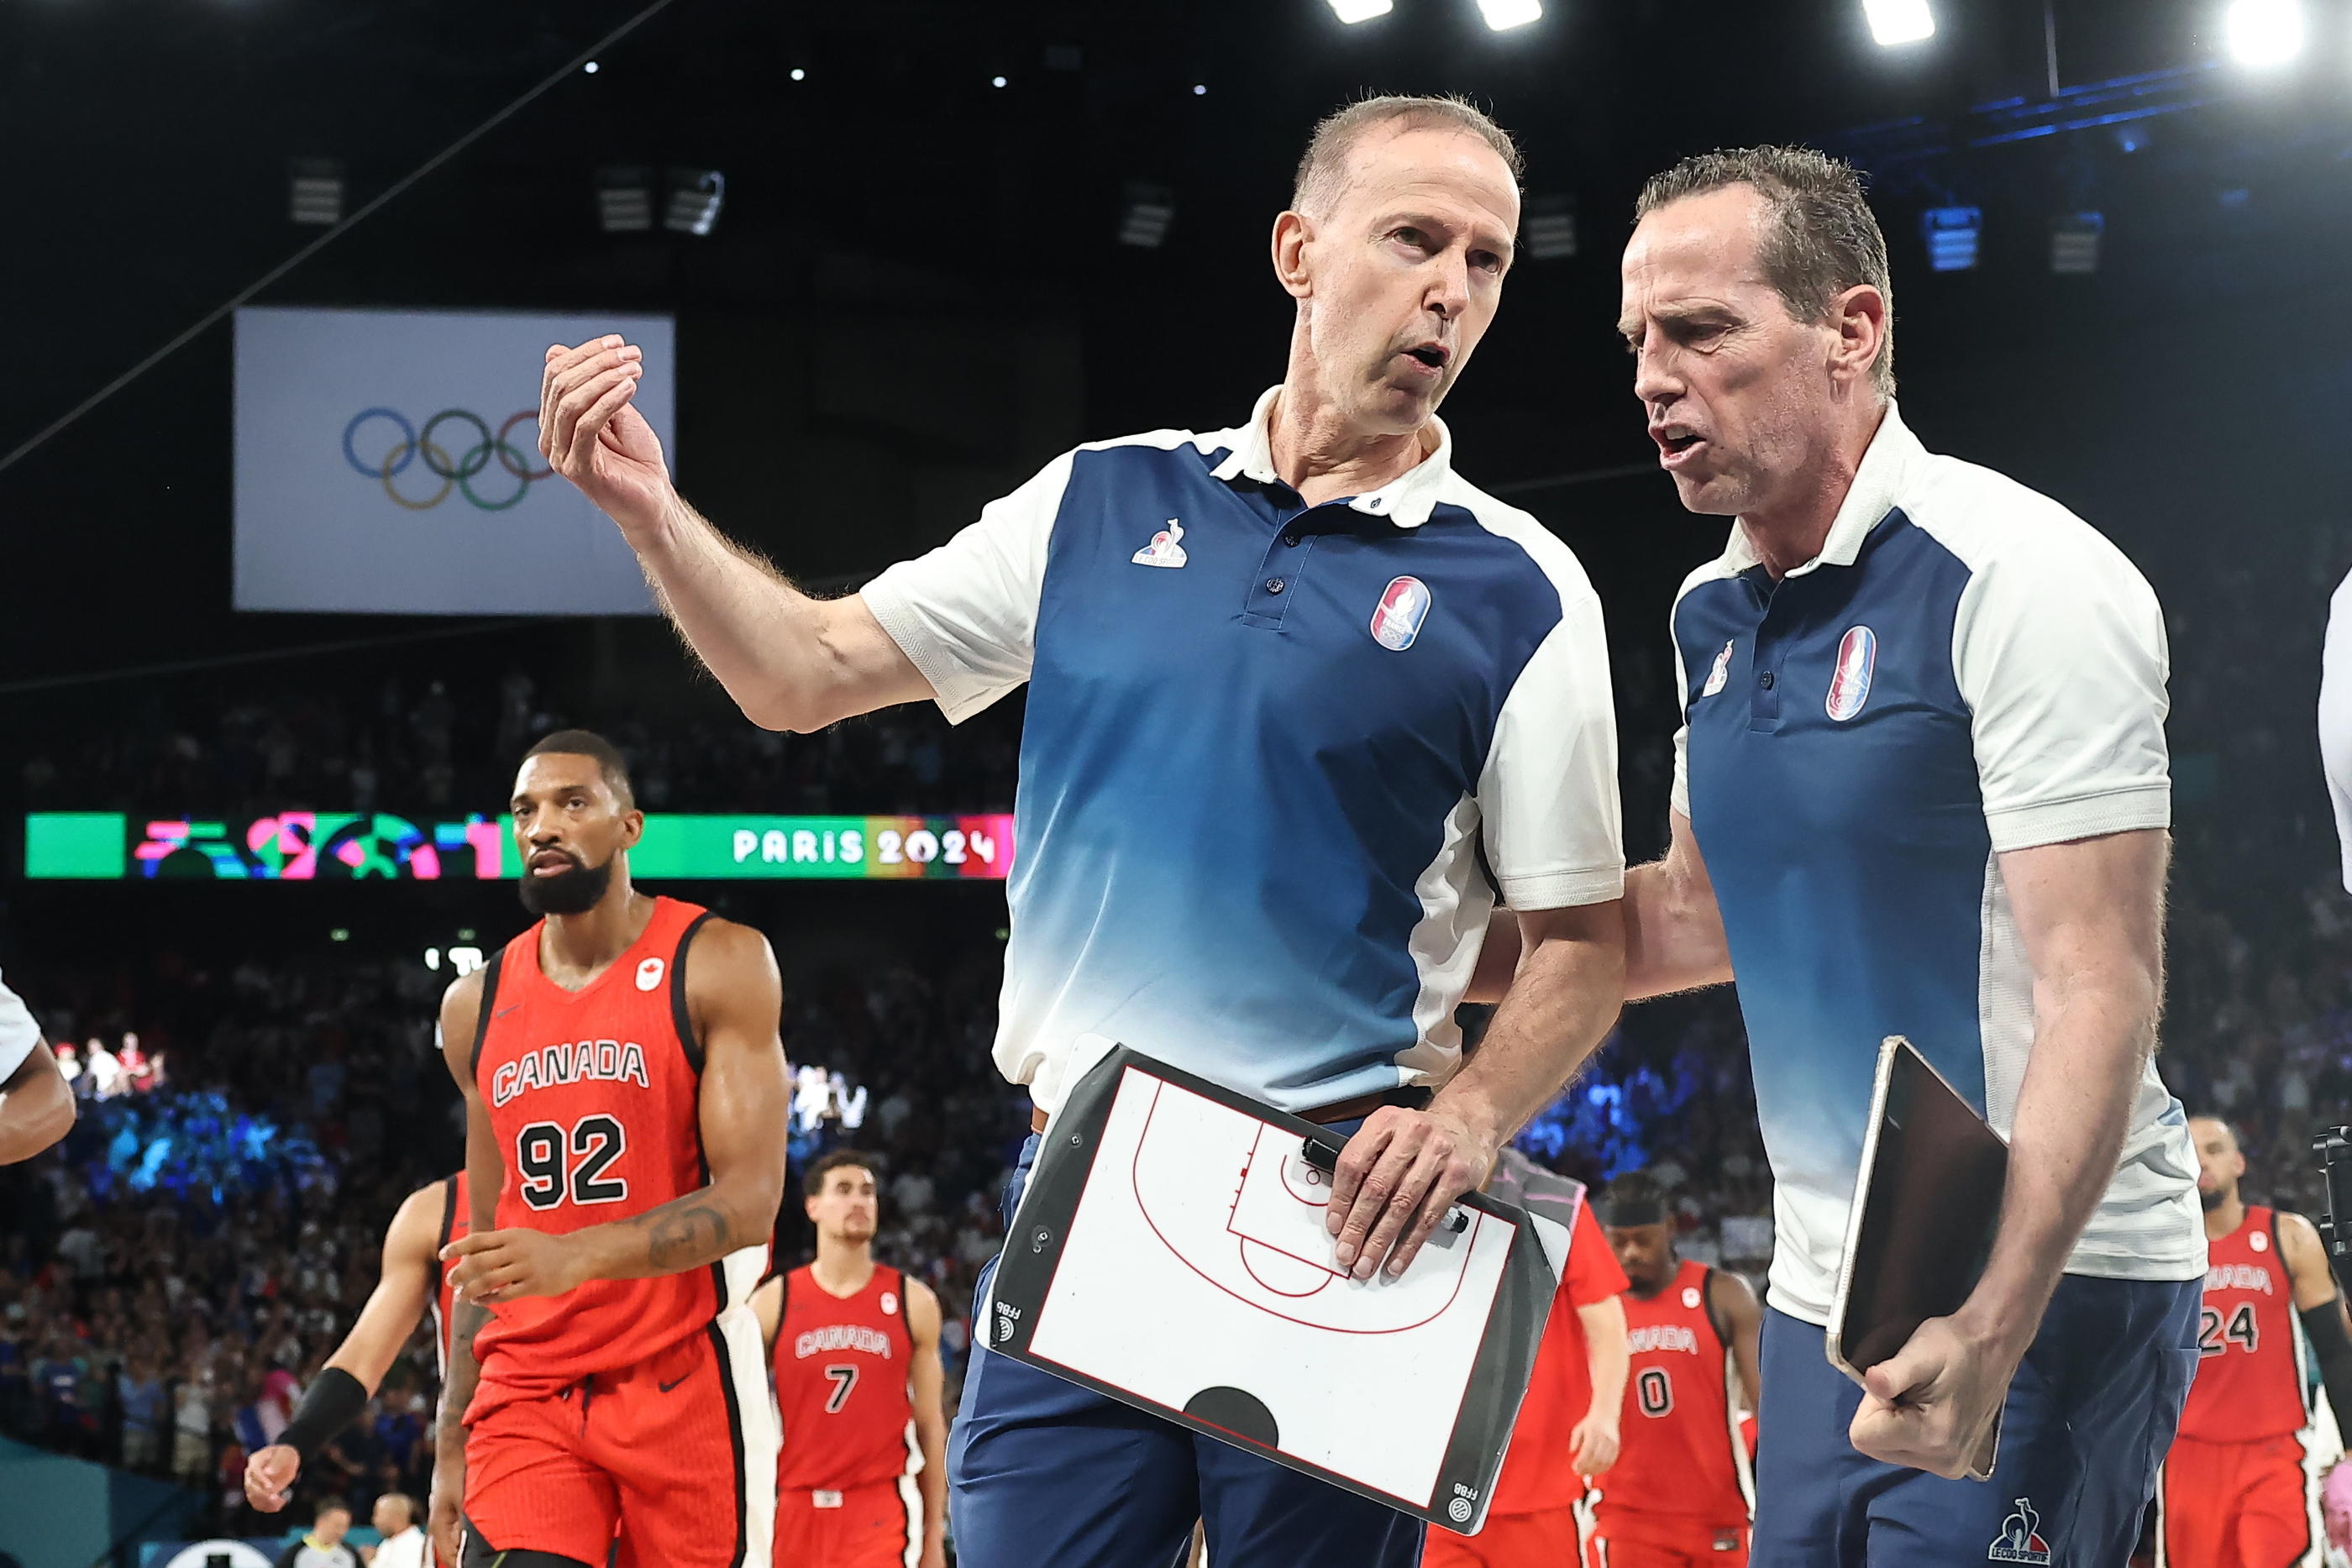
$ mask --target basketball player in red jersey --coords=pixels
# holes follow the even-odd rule
[[[814,1263],[763,1282],[752,1301],[769,1345],[784,1434],[778,1472],[774,1561],[790,1568],[945,1568],[946,1481],[940,1302],[929,1286],[875,1262],[871,1249],[879,1214],[875,1177],[863,1155],[839,1149],[814,1162],[804,1176],[805,1208],[817,1234]],[[920,1467],[908,1475],[909,1423]]]
[[[1627,1367],[1624,1317],[1619,1296],[1626,1282],[1596,1221],[1583,1185],[1537,1165],[1517,1149],[1506,1148],[1485,1190],[1565,1225],[1570,1235],[1568,1255],[1506,1458],[1493,1490],[1486,1521],[1476,1536],[1465,1536],[1433,1526],[1425,1533],[1422,1568],[1558,1568],[1573,1561],[1579,1538],[1578,1508],[1590,1477],[1609,1471],[1618,1457],[1620,1419]]]
[[[467,1102],[470,1233],[445,1248],[456,1292],[450,1375],[439,1427],[433,1519],[436,1542],[448,1551],[463,1496],[463,1564],[540,1568],[617,1563],[620,1568],[766,1568],[772,1535],[776,1434],[748,1296],[763,1273],[785,1171],[786,1092],[777,965],[759,933],[632,887],[627,853],[644,830],[621,757],[605,740],[582,730],[550,735],[524,758],[510,803],[526,907],[543,917],[445,996],[444,1053]]]
[[[254,1452],[245,1470],[244,1485],[250,1505],[265,1513],[284,1509],[303,1465],[361,1415],[425,1311],[434,1316],[439,1375],[447,1378],[448,1266],[438,1260],[440,1249],[465,1229],[465,1175],[462,1171],[417,1189],[402,1201],[387,1228],[381,1251],[379,1280],[344,1339],[310,1385],[278,1441]]]
[[[2303,1216],[2244,1204],[2239,1189],[2247,1165],[2231,1125],[2219,1117],[2191,1117],[2188,1126],[2198,1153],[2209,1256],[2199,1343],[2200,1360],[2175,1440],[2159,1474],[2158,1560],[2164,1568],[2282,1568],[2320,1562],[2326,1547],[2301,1437],[2313,1417],[2306,1398],[2305,1343],[2316,1354],[2331,1408],[2341,1420],[2352,1420],[2352,1336],[2326,1254],[2314,1226]]]
[[[1632,1364],[1618,1463],[1588,1499],[1585,1568],[1746,1568],[1753,1507],[1750,1459],[1729,1396],[1734,1375],[1748,1411],[1759,1407],[1761,1308],[1752,1289],[1738,1276],[1678,1257],[1663,1194],[1645,1176],[1633,1172],[1615,1180],[1597,1204],[1602,1228],[1630,1284],[1624,1298]]]

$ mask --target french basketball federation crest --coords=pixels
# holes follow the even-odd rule
[[[1874,632],[1865,625],[1850,627],[1841,641],[1824,706],[1828,717],[1838,723],[1849,722],[1862,711],[1869,696],[1874,678],[1876,642]]]
[[[1376,642],[1388,650],[1402,652],[1413,646],[1432,605],[1432,592],[1420,579],[1409,575],[1396,577],[1388,584],[1370,620],[1370,629]]]
[[[1727,681],[1729,665],[1735,651],[1736,641],[1727,641],[1715,660],[1700,694],[1702,697],[1714,695],[1723,690]]]
[[[1132,563],[1155,568],[1180,569],[1186,565],[1189,557],[1180,543],[1184,531],[1179,520],[1171,517],[1163,529],[1156,533],[1149,544],[1131,557]]]

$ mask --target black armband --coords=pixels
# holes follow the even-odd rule
[[[294,1449],[307,1467],[320,1448],[343,1431],[362,1413],[370,1398],[367,1390],[358,1380],[341,1368],[327,1367],[305,1393],[293,1417],[277,1441]]]
[[[2331,1410],[2336,1412],[2339,1422],[2352,1419],[2352,1334],[2347,1334],[2338,1297],[2331,1297],[2327,1301],[2297,1314],[2317,1361]]]

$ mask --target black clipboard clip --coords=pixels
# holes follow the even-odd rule
[[[1323,1136],[1310,1136],[1302,1141],[1301,1157],[1306,1164],[1329,1176],[1335,1176],[1337,1158],[1344,1146],[1343,1143],[1327,1142]],[[1468,1212],[1457,1205],[1451,1207],[1431,1234],[1427,1243],[1447,1249],[1469,1228]]]

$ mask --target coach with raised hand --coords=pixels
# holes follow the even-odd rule
[[[1853,169],[1806,150],[1765,147],[1692,158],[1649,183],[1622,265],[1622,329],[1650,433],[1687,509],[1736,518],[1723,556],[1690,574],[1672,615],[1683,701],[1668,854],[1628,878],[1629,997],[1738,980],[1777,1197],[1753,1558],[1760,1568],[1994,1562],[2122,1568],[2194,1371],[2204,1244],[2185,1118],[2154,1068],[2169,802],[2164,620],[2152,591],[2120,551],[2059,504],[1997,474],[1926,451],[1895,406],[1886,248]],[[2012,1141],[1998,1237],[1979,1286],[1955,1316],[1931,1320],[1856,1388],[1822,1353],[1882,1039],[1904,1034]],[[1957,1479],[1981,1454],[1997,1416],[2002,1420],[1992,1484]]]
[[[1622,991],[1622,875],[1613,721],[1600,605],[1572,554],[1537,523],[1462,481],[1437,407],[1495,316],[1520,208],[1516,148],[1485,115],[1453,99],[1376,99],[1320,124],[1272,235],[1274,271],[1297,305],[1286,377],[1236,429],[1143,434],[1066,453],[943,547],[834,601],[809,599],[693,512],[672,489],[654,433],[631,409],[637,351],[614,338],[548,353],[542,450],[624,529],[672,620],[752,720],[802,732],[890,704],[929,698],[958,721],[1029,682],[998,1063],[1048,1113],[1084,1042],[1112,1039],[1280,1107],[1354,1131],[1329,1205],[1337,1265],[1361,1278],[1403,1268],[1454,1200],[1481,1181],[1500,1146],[1600,1040]],[[951,1518],[967,1568],[1100,1567],[1172,1561],[1200,1518],[1217,1568],[1376,1568],[1415,1562],[1419,1532],[1409,1517],[979,1349],[950,1441]],[[1481,858],[1525,918],[1528,953],[1475,1061],[1461,1071],[1454,1014],[1492,905]]]

